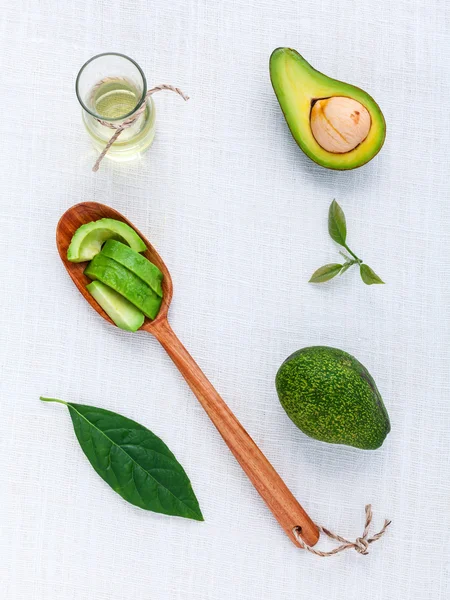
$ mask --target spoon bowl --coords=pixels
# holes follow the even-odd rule
[[[140,329],[151,333],[163,321],[167,319],[168,310],[173,296],[173,288],[171,276],[164,262],[153,246],[135,226],[117,211],[105,205],[94,202],[83,202],[73,206],[62,215],[57,225],[56,236],[57,248],[61,259],[73,282],[84,297],[95,310],[111,324],[115,325],[110,318],[90,294],[86,287],[91,280],[83,273],[87,263],[72,263],[67,258],[67,250],[74,234],[81,225],[104,218],[109,218],[124,222],[135,230],[142,239],[147,247],[143,255],[160,269],[163,274],[163,300],[157,317],[153,320],[146,317],[144,323]]]
[[[89,293],[85,286],[91,281],[84,275],[85,263],[73,263],[67,260],[67,250],[74,233],[81,225],[103,218],[111,218],[124,222],[134,229],[148,247],[144,255],[163,272],[163,300],[159,313],[154,320],[146,319],[141,329],[151,333],[160,343],[169,355],[256,489],[293,543],[301,548],[297,538],[298,534],[308,546],[313,546],[319,538],[319,529],[298,502],[270,463],[240,423],[178,338],[168,323],[167,316],[173,293],[172,282],[169,271],[158,253],[138,229],[117,211],[105,205],[93,202],[84,202],[74,206],[64,213],[57,226],[56,237],[58,252],[68,273],[80,292],[93,308],[111,324],[112,321]]]

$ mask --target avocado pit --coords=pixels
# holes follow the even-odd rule
[[[313,104],[310,116],[311,131],[317,143],[325,150],[332,153],[341,154],[349,152],[355,148],[367,138],[371,127],[371,118],[367,109],[359,102],[351,98],[342,96],[335,96],[318,100]]]

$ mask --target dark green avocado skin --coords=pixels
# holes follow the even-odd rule
[[[281,366],[276,376],[276,387],[280,402],[290,418],[306,435],[324,442],[347,445],[362,449],[376,449],[380,447],[390,430],[389,417],[381,396],[372,377],[367,370],[356,358],[341,350],[324,346],[315,346],[301,349],[287,358]]]

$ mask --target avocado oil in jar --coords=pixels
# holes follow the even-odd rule
[[[147,88],[145,77],[140,67],[132,59],[120,54],[111,53],[95,56],[82,67],[77,79],[76,89],[78,98],[83,108],[82,116],[85,127],[98,151],[102,152],[115,130],[111,125],[117,126],[130,117],[145,103],[145,109],[131,125],[123,130],[106,155],[109,159],[122,162],[134,159],[146,151],[152,143],[155,135],[155,106],[151,97],[146,98]]]

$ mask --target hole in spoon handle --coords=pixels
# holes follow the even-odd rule
[[[313,546],[319,538],[319,531],[317,527],[295,498],[281,478],[256,444],[242,426],[172,330],[167,320],[154,321],[151,331],[167,352],[179,370],[258,492],[294,544],[300,546],[293,532],[294,528],[301,528],[301,536],[307,545]]]

